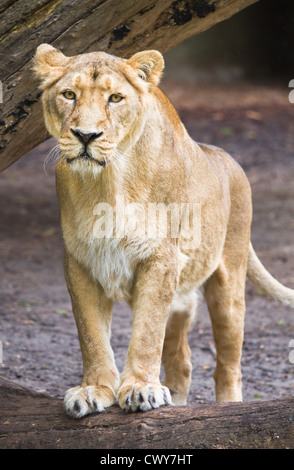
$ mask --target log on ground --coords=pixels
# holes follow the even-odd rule
[[[151,0],[123,0],[37,0],[33,2],[29,0],[6,0],[0,4],[0,79],[3,89],[3,102],[0,106],[0,172],[48,137],[45,129],[40,102],[40,93],[32,75],[32,58],[38,45],[45,42],[59,48],[67,55],[75,55],[80,53],[100,50],[123,57],[128,57],[135,52],[146,49],[157,49],[164,52],[193,35],[197,34],[226,19],[259,0],[162,0],[158,2]]]
[[[127,414],[117,406],[110,407],[102,413],[91,415],[77,421],[65,415],[62,400],[35,392],[0,377],[0,404],[1,408],[0,425],[0,449],[155,449],[255,449],[294,448],[294,398],[285,398],[268,401],[259,401],[247,403],[226,403],[215,405],[204,405],[179,407],[167,406],[144,413],[133,413]]]

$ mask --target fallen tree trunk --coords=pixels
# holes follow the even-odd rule
[[[142,0],[138,2],[130,0],[45,0],[6,0],[0,4],[0,50],[1,78],[3,89],[3,102],[0,106],[0,172],[48,137],[44,126],[40,101],[40,94],[32,77],[31,60],[38,45],[44,42],[50,43],[68,55],[99,50],[126,57],[139,50],[156,48],[164,52],[191,36],[197,34],[226,19],[259,0],[161,0],[157,2],[153,0]]]
[[[0,449],[27,449],[31,448],[56,449],[82,448],[83,449],[193,449],[208,448],[212,449],[287,448],[294,448],[294,398],[286,398],[270,401],[177,407],[164,407],[145,413],[137,413],[125,414],[118,406],[113,406],[101,414],[91,415],[80,420],[74,420],[65,415],[62,405],[62,400],[34,392],[0,377],[0,404],[1,409],[0,426]]]

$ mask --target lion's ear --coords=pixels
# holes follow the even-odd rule
[[[148,51],[144,51],[134,54],[127,62],[127,64],[134,68],[137,72],[140,78],[146,81],[155,85],[158,85],[160,81],[164,67],[164,61],[163,57],[161,53],[155,50],[150,50]]]
[[[61,52],[48,44],[41,44],[37,49],[33,61],[33,69],[35,73],[37,78],[41,81],[41,88],[43,89],[57,81],[63,74],[65,70],[65,67],[69,59]]]

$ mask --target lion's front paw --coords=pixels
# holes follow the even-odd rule
[[[144,385],[137,383],[132,386],[124,386],[119,390],[118,397],[118,401],[121,408],[128,412],[141,411],[147,411],[153,408],[157,408],[164,405],[172,405],[171,395],[168,388],[164,386],[156,384],[150,384]]]
[[[105,408],[110,406],[115,403],[115,397],[113,392],[110,388],[103,386],[87,386],[85,387],[80,386],[69,389],[66,393],[64,399],[64,409],[68,415],[74,418],[81,418],[91,413],[102,412]]]

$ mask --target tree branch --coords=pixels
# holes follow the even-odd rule
[[[197,34],[226,19],[259,0],[162,0],[158,2],[151,0],[142,0],[138,2],[131,0],[83,0],[37,0],[33,2],[26,0],[19,1],[5,0],[0,7],[1,18],[0,31],[0,78],[3,84],[3,102],[0,106],[1,113],[0,124],[0,172],[48,137],[45,129],[40,102],[40,94],[33,79],[31,67],[31,60],[38,45],[44,42],[50,43],[68,55],[100,50],[123,57],[129,56],[136,51],[153,48],[164,52],[193,35]]]
[[[286,398],[269,401],[259,401],[248,403],[231,403],[215,405],[206,405],[179,407],[163,407],[144,413],[134,413],[126,414],[116,405],[99,414],[91,415],[80,420],[73,420],[64,414],[62,400],[33,392],[0,377],[0,400],[1,406],[0,429],[0,449],[24,448],[65,449],[73,448],[94,449],[198,449],[202,448],[221,449],[257,448],[261,449],[280,448],[293,448],[294,436],[294,398]]]

